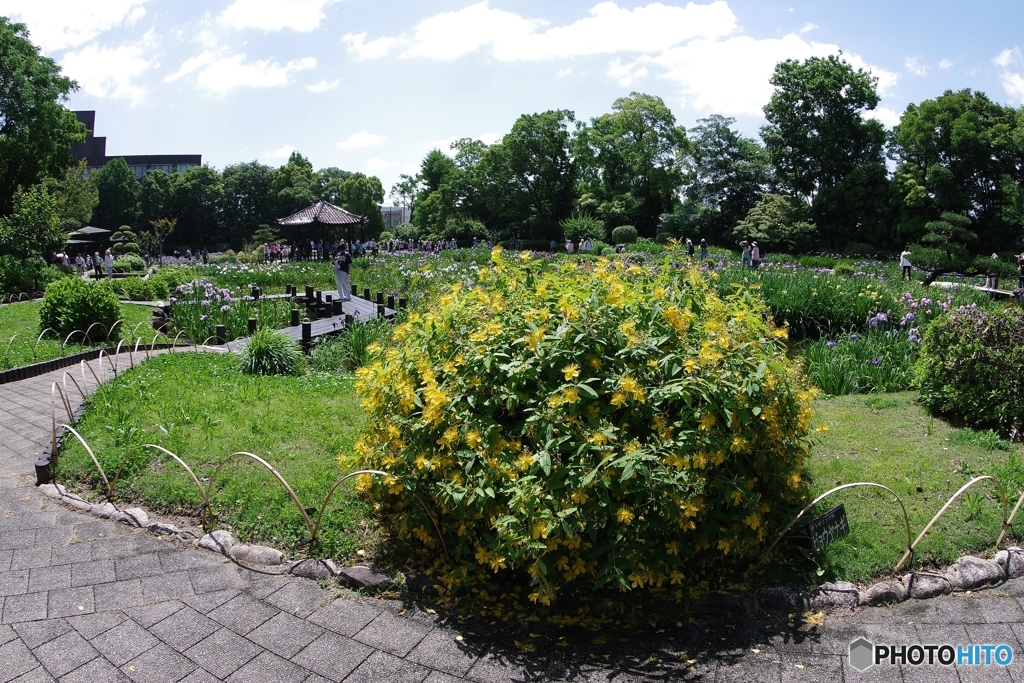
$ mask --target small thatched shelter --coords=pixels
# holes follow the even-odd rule
[[[341,225],[347,227],[347,240],[351,243],[353,236],[352,231],[353,225],[364,225],[367,221],[366,217],[353,214],[322,199],[315,204],[287,217],[277,219],[278,225],[299,228],[307,226],[320,226],[320,237],[323,238],[327,228],[333,230]]]

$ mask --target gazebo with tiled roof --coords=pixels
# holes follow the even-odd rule
[[[327,227],[347,226],[349,242],[352,242],[352,225],[365,225],[368,218],[349,212],[322,199],[315,204],[287,217],[277,219],[277,223],[282,226],[301,227],[316,225],[321,225],[321,231]]]

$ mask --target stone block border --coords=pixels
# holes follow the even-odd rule
[[[1024,549],[1012,547],[997,552],[992,560],[969,555],[963,556],[943,572],[910,572],[897,579],[885,579],[864,588],[848,582],[828,582],[808,591],[791,586],[765,586],[755,592],[711,593],[686,602],[685,610],[688,614],[717,616],[732,615],[750,615],[763,610],[781,612],[830,611],[903,602],[908,599],[926,599],[959,591],[967,591],[1024,576]],[[216,530],[200,537],[169,524],[149,521],[148,513],[139,508],[120,509],[112,503],[93,504],[68,491],[60,484],[44,484],[38,487],[43,494],[79,511],[180,540],[225,556],[242,566],[266,572],[272,568],[279,568],[272,573],[290,574],[320,581],[333,579],[350,588],[361,588],[373,591],[386,591],[396,587],[393,578],[362,565],[340,568],[331,560],[306,559],[285,563],[283,551],[265,546],[238,543],[227,530]]]
[[[107,355],[113,355],[118,351],[117,347],[107,347],[105,348],[96,348],[41,362],[0,371],[0,385],[23,380],[75,365],[83,361],[92,361],[98,359],[101,352]],[[174,347],[183,348],[182,344],[161,343],[152,345],[148,344],[144,345],[146,350],[163,350]],[[122,353],[133,350],[123,345],[120,350]]]

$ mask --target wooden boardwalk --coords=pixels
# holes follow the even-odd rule
[[[311,331],[310,340],[314,341],[320,337],[338,333],[345,327],[348,316],[352,316],[353,320],[356,324],[379,318],[378,304],[353,295],[352,300],[342,302],[342,315],[322,318],[310,322]],[[239,338],[222,345],[211,345],[211,348],[227,351],[238,352],[244,349],[248,342],[248,338]],[[278,330],[282,333],[298,342],[302,342],[302,324],[286,327]],[[338,292],[334,290],[327,290],[322,292],[321,296],[325,301],[328,294],[334,301],[338,296]],[[391,317],[395,315],[396,310],[384,306],[384,317]],[[271,295],[277,298],[283,298],[288,295]],[[304,305],[297,303],[300,308]]]

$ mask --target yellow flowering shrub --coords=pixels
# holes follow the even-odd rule
[[[601,258],[590,264],[537,261],[497,249],[471,289],[456,285],[423,313],[412,313],[357,376],[370,426],[343,464],[387,471],[391,477],[363,477],[358,485],[388,528],[415,551],[444,564],[441,579],[449,590],[478,590],[497,572],[518,572],[530,582],[529,598],[547,605],[560,594],[603,586],[688,591],[722,576],[722,565],[746,569],[807,496],[800,472],[808,451],[812,393],[804,388],[784,353],[785,330],[772,328],[758,299],[742,289],[723,300],[697,270],[647,269]]]

